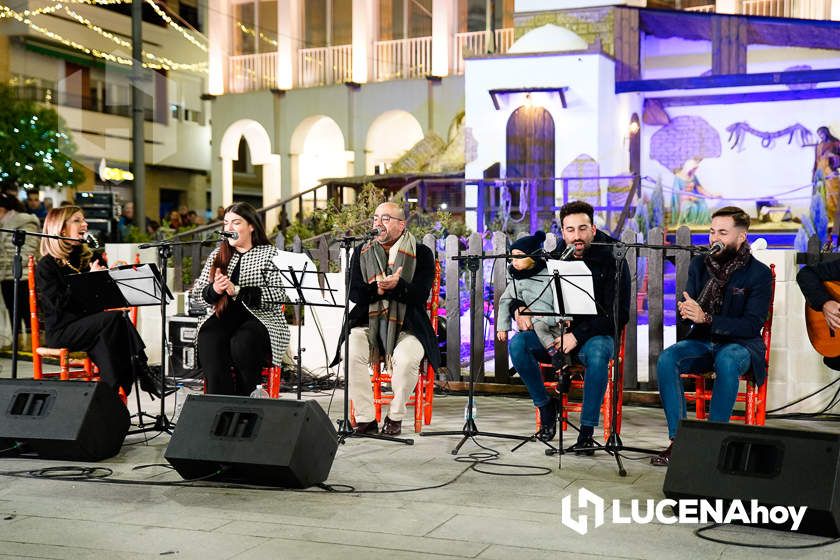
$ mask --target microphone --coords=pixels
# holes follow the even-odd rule
[[[374,227],[374,228],[365,233],[365,237],[372,237],[370,238],[378,237],[383,231],[383,229],[379,227]]]
[[[709,249],[707,254],[711,256],[721,252],[725,249],[725,244],[721,241],[717,241],[711,245]]]
[[[575,245],[573,244],[568,244],[560,255],[559,260],[565,260],[570,256],[572,255],[575,249]]]
[[[93,235],[88,232],[86,232],[83,239],[85,243],[89,245],[92,249],[96,249],[100,246],[99,241]]]
[[[217,234],[223,238],[228,238],[233,240],[237,240],[239,238],[239,234],[235,231],[217,231]]]

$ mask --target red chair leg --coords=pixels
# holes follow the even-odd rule
[[[424,375],[418,375],[418,379],[414,391],[414,425],[415,433],[419,433],[422,431],[423,415],[423,401],[422,397],[423,393],[424,379]]]
[[[269,396],[275,399],[279,398],[280,387],[281,383],[281,375],[282,371],[279,366],[274,366],[267,368],[268,378],[268,388]]]
[[[433,410],[434,386],[434,371],[431,365],[427,365],[426,378],[423,388],[423,414],[424,422],[427,426],[431,423]]]
[[[696,418],[700,420],[706,419],[706,392],[705,379],[701,376],[697,376],[695,379],[695,398]]]
[[[380,366],[378,364],[373,366],[372,386],[375,411],[375,417],[378,423],[381,423],[382,417],[382,383],[380,370]]]
[[[744,419],[746,425],[755,425],[756,423],[755,412],[756,404],[755,385],[751,381],[747,381],[746,385],[745,410]]]
[[[613,382],[612,377],[612,360],[610,360],[608,367],[608,381],[606,391],[603,400],[601,410],[604,421],[604,439],[607,440],[611,431],[612,421]]]
[[[66,349],[62,349],[59,355],[59,369],[60,367],[59,378],[60,380],[65,381],[69,379],[69,351]]]

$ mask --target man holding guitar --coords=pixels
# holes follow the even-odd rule
[[[817,352],[824,356],[824,363],[831,369],[840,370],[840,302],[840,259],[806,266],[801,269],[797,275],[797,281],[806,300],[805,315],[807,330],[810,339]]]

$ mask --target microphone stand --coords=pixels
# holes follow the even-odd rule
[[[18,357],[18,340],[20,323],[19,294],[19,287],[22,276],[22,259],[21,250],[23,245],[25,244],[26,236],[30,236],[76,242],[82,242],[82,239],[46,234],[38,232],[31,232],[20,229],[16,229],[0,228],[0,232],[12,234],[12,242],[15,247],[15,254],[13,258],[13,284],[14,288],[13,301],[13,315],[12,319],[13,323],[12,334],[12,358],[11,379],[17,379]]]
[[[467,417],[461,431],[422,432],[420,436],[425,437],[449,435],[460,435],[464,436],[451,452],[455,456],[467,440],[479,436],[483,436],[519,440],[523,442],[534,441],[534,436],[523,436],[508,434],[485,432],[480,431],[477,427],[473,413],[473,408],[475,396],[475,381],[478,365],[475,360],[470,359],[470,371],[467,408]],[[482,260],[506,258],[519,255],[458,255],[450,258],[456,261],[466,261],[467,267],[470,272],[470,310],[476,310],[476,295],[477,274]],[[475,329],[473,323],[474,314],[471,312],[470,343],[471,350],[475,344]]]
[[[612,371],[607,373],[612,376],[612,408],[611,412],[613,420],[610,429],[610,434],[604,446],[595,447],[594,451],[602,450],[614,456],[620,477],[625,477],[627,473],[623,465],[620,452],[625,450],[653,455],[658,452],[650,449],[625,446],[618,433],[617,425],[619,386],[618,388],[619,372],[620,334],[621,330],[618,314],[620,304],[619,299],[623,269],[622,263],[625,259],[628,249],[633,248],[641,249],[642,248],[662,250],[685,250],[691,252],[705,254],[712,252],[711,248],[701,248],[693,246],[634,243],[626,243],[619,241],[614,243],[592,242],[590,245],[611,246],[615,263],[615,286],[618,291],[612,302],[613,320],[613,364]]]
[[[166,388],[165,381],[165,366],[168,356],[166,340],[167,332],[166,322],[167,288],[167,272],[168,260],[172,255],[172,248],[177,246],[212,244],[213,240],[204,240],[180,241],[164,240],[156,242],[146,243],[139,245],[138,249],[156,248],[158,252],[159,266],[161,276],[160,281],[161,296],[160,301],[161,336],[161,366],[159,375],[160,389],[160,411],[153,425],[147,426],[143,422],[141,413],[140,418],[138,430],[132,430],[129,434],[143,433],[151,431],[164,431],[171,434],[174,425],[168,418],[165,413]]]
[[[350,386],[349,373],[349,344],[350,326],[349,313],[351,273],[351,251],[354,247],[354,241],[370,241],[374,236],[371,231],[367,234],[362,236],[345,236],[339,239],[345,256],[345,298],[342,334],[344,342],[344,377],[345,385],[344,389],[343,418],[338,421],[338,443],[344,444],[348,438],[357,437],[389,441],[411,445],[415,444],[412,438],[401,438],[380,434],[363,434],[354,430],[349,419],[349,390]]]

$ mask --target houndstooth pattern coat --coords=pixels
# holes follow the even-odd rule
[[[282,285],[280,272],[271,259],[276,255],[277,249],[270,245],[258,245],[243,254],[234,251],[226,272],[229,277],[241,259],[238,284],[241,287],[259,287],[261,291],[260,306],[256,308],[250,308],[243,303],[247,310],[265,326],[268,332],[272,351],[272,364],[280,365],[290,340],[290,332],[282,311],[282,306],[288,299]],[[218,250],[218,247],[210,255],[206,261],[200,276],[196,281],[189,296],[192,301],[212,309],[204,300],[202,294],[205,287],[210,283],[210,271]],[[209,312],[199,323],[199,330],[209,316]]]

